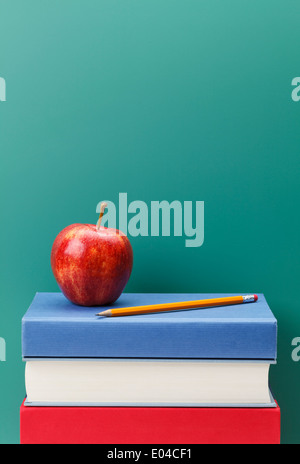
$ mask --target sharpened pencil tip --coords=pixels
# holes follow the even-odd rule
[[[112,315],[111,310],[107,310],[102,312],[101,312],[97,314],[96,315],[96,316],[103,317],[108,317]]]

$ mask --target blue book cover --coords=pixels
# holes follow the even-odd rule
[[[109,308],[86,308],[73,305],[60,293],[37,293],[32,304],[22,320],[22,350],[23,358],[161,358],[216,359],[258,359],[275,360],[277,356],[277,322],[270,309],[264,296],[260,293],[256,303],[202,309],[178,311],[134,316],[106,318],[98,317],[94,314]],[[233,295],[221,294],[123,294],[113,307],[125,307],[222,297]]]

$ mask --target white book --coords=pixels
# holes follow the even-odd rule
[[[118,406],[196,407],[200,406],[211,407],[276,407],[269,390],[268,381],[270,362],[258,361],[218,361],[151,359],[97,359],[93,360],[71,359],[36,359],[27,361],[25,374],[27,397],[26,405],[39,406]]]

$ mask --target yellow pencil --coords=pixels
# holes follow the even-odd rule
[[[235,296],[200,300],[188,301],[172,303],[141,306],[111,309],[101,312],[96,316],[110,317],[114,317],[146,314],[158,312],[192,309],[204,308],[240,304],[247,303],[256,302],[258,298],[257,295],[249,295],[245,296]]]

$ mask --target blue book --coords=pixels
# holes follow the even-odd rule
[[[277,322],[262,294],[258,295],[258,302],[239,305],[133,316],[106,318],[98,317],[94,314],[109,308],[86,308],[77,306],[71,303],[60,293],[38,293],[22,321],[22,350],[23,358],[174,358],[201,359],[254,359],[275,360],[277,356]],[[185,301],[230,296],[226,294],[123,294],[113,308]]]

